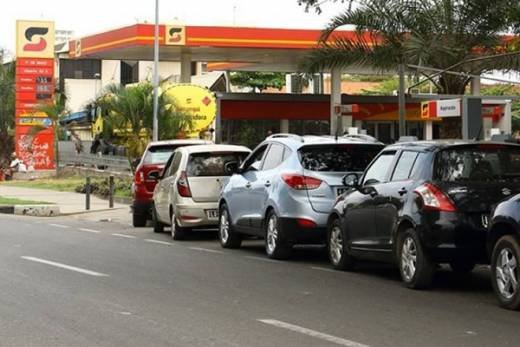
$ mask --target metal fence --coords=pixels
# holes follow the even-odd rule
[[[83,154],[85,153],[78,154],[72,153],[59,153],[59,167],[68,166],[76,166],[89,167],[96,168],[101,170],[124,171],[131,171],[130,163],[126,157],[113,156],[109,155]]]
[[[58,160],[60,167],[71,166],[93,168],[100,170],[106,170],[118,172],[131,172],[130,164],[127,158],[123,156],[107,155],[84,153],[77,154],[75,150],[73,142],[60,141],[59,146]]]

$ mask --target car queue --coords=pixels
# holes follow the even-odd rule
[[[491,280],[500,305],[510,309],[520,309],[519,263],[520,259],[520,146],[504,142],[484,142],[453,140],[398,142],[387,147],[370,136],[300,136],[292,134],[275,134],[268,137],[252,151],[242,146],[207,144],[178,140],[169,144],[154,143],[150,148],[159,146],[163,155],[156,159],[152,169],[146,169],[146,158],[150,157],[149,150],[144,154],[134,184],[134,197],[139,196],[139,184],[144,185],[148,195],[134,203],[134,226],[142,226],[142,218],[152,218],[155,232],[161,232],[169,226],[173,240],[182,240],[199,228],[218,227],[218,239],[223,248],[238,248],[244,238],[265,238],[265,252],[270,259],[288,259],[295,244],[326,244],[331,267],[340,270],[353,270],[360,261],[372,260],[394,264],[398,266],[404,286],[415,289],[430,288],[437,269],[441,264],[448,264],[455,273],[466,274],[478,264],[491,264]],[[136,225],[136,210],[141,218]]]

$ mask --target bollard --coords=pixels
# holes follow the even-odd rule
[[[109,208],[113,208],[114,206],[114,187],[115,189],[114,182],[114,176],[110,176],[109,179]]]
[[[87,176],[86,179],[85,191],[86,197],[86,202],[85,200],[86,205],[86,207],[85,205],[86,210],[90,210],[90,203],[91,185],[91,181],[90,177]]]

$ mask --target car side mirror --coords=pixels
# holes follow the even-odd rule
[[[231,175],[239,172],[240,171],[239,164],[237,161],[230,161],[232,162],[228,162],[224,165],[224,169],[227,174]]]
[[[349,188],[357,188],[359,184],[359,178],[358,174],[354,173],[349,173],[343,177],[342,181],[344,186],[345,186]]]
[[[244,171],[259,171],[260,165],[262,163],[258,162],[256,162],[252,164]]]
[[[369,186],[363,186],[360,190],[363,194],[372,196],[373,197],[377,196],[378,194],[377,190],[372,186],[368,185]]]
[[[162,176],[161,172],[157,171],[150,171],[152,172],[148,173],[147,179],[151,181],[158,181]]]

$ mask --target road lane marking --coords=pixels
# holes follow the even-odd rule
[[[80,232],[81,231],[92,233],[100,233],[100,231],[86,228],[79,228]]]
[[[259,322],[281,328],[296,332],[319,339],[323,340],[343,346],[352,347],[370,347],[367,345],[363,344],[331,335],[323,333],[313,330],[281,321],[276,320],[272,319],[258,319]]]
[[[159,244],[166,245],[170,245],[168,246],[172,245],[172,243],[158,240],[150,239],[145,239],[144,241],[146,242]]]
[[[189,247],[189,249],[204,252],[213,253],[222,254],[226,254],[225,252],[217,250],[204,248],[196,247]]]
[[[93,276],[102,277],[109,277],[109,275],[89,270],[77,267],[64,264],[47,260],[39,258],[28,256],[22,256],[23,259],[48,265],[73,271]]]
[[[311,266],[310,267],[311,269],[323,271],[330,272],[338,273],[339,272],[333,269],[323,267]]]
[[[69,228],[69,226],[60,224],[50,224],[48,225],[60,228]]]
[[[117,237],[119,237],[133,239],[137,238],[136,237],[131,235],[123,234],[115,233],[110,234]]]
[[[243,256],[246,258],[256,260],[267,262],[274,263],[280,263],[279,261],[270,259],[268,258],[253,256]]]

